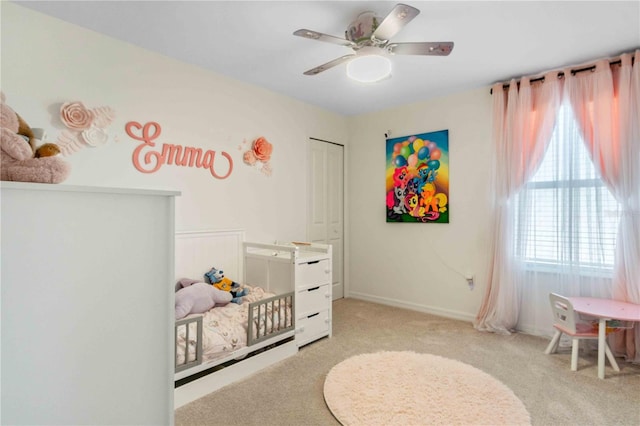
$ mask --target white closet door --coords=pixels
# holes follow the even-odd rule
[[[343,266],[344,262],[344,210],[343,202],[344,188],[344,149],[342,145],[310,139],[310,157],[309,180],[310,184],[309,199],[308,234],[308,239],[313,242],[331,244],[333,248],[333,300],[342,298],[344,294]]]

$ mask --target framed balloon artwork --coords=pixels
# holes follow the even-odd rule
[[[386,222],[437,223],[449,223],[449,161],[448,130],[438,131],[386,139]]]

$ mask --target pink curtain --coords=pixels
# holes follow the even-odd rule
[[[488,272],[488,287],[474,325],[479,330],[508,333],[515,327],[518,318],[519,304],[517,288],[514,284],[520,271],[513,259],[513,228],[514,214],[510,204],[517,193],[536,171],[541,162],[551,137],[555,123],[555,118],[560,104],[562,83],[558,78],[558,72],[550,72],[544,76],[544,83],[531,85],[529,78],[525,77],[520,81],[519,88],[515,80],[510,81],[509,90],[505,91],[501,83],[494,85],[492,89],[493,103],[493,135],[495,148],[493,170],[494,206],[492,232],[493,237],[492,246],[493,259]]]
[[[605,60],[597,62],[594,72],[584,72],[572,75],[570,71],[565,72],[566,95],[572,106],[584,140],[593,162],[609,189],[620,204],[622,213],[617,239],[613,291],[613,298],[640,304],[640,61],[640,50],[635,50],[635,66],[629,53],[621,56],[621,66],[612,66]],[[614,353],[636,363],[640,363],[640,327],[636,326],[622,333],[616,333],[610,337]]]

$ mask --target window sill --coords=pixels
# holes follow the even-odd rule
[[[551,262],[533,261],[524,261],[522,264],[525,272],[544,273],[559,275],[568,275],[567,271],[571,268],[570,266]],[[572,268],[579,269],[578,275],[583,276],[613,279],[613,268],[609,267],[585,265],[576,265]]]

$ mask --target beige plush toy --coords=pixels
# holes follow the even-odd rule
[[[36,139],[29,125],[11,108],[5,104],[4,94],[0,93],[0,179],[4,181],[12,181],[46,183],[61,183],[69,176],[70,166],[58,155],[60,151],[57,145],[49,143],[36,147]]]

